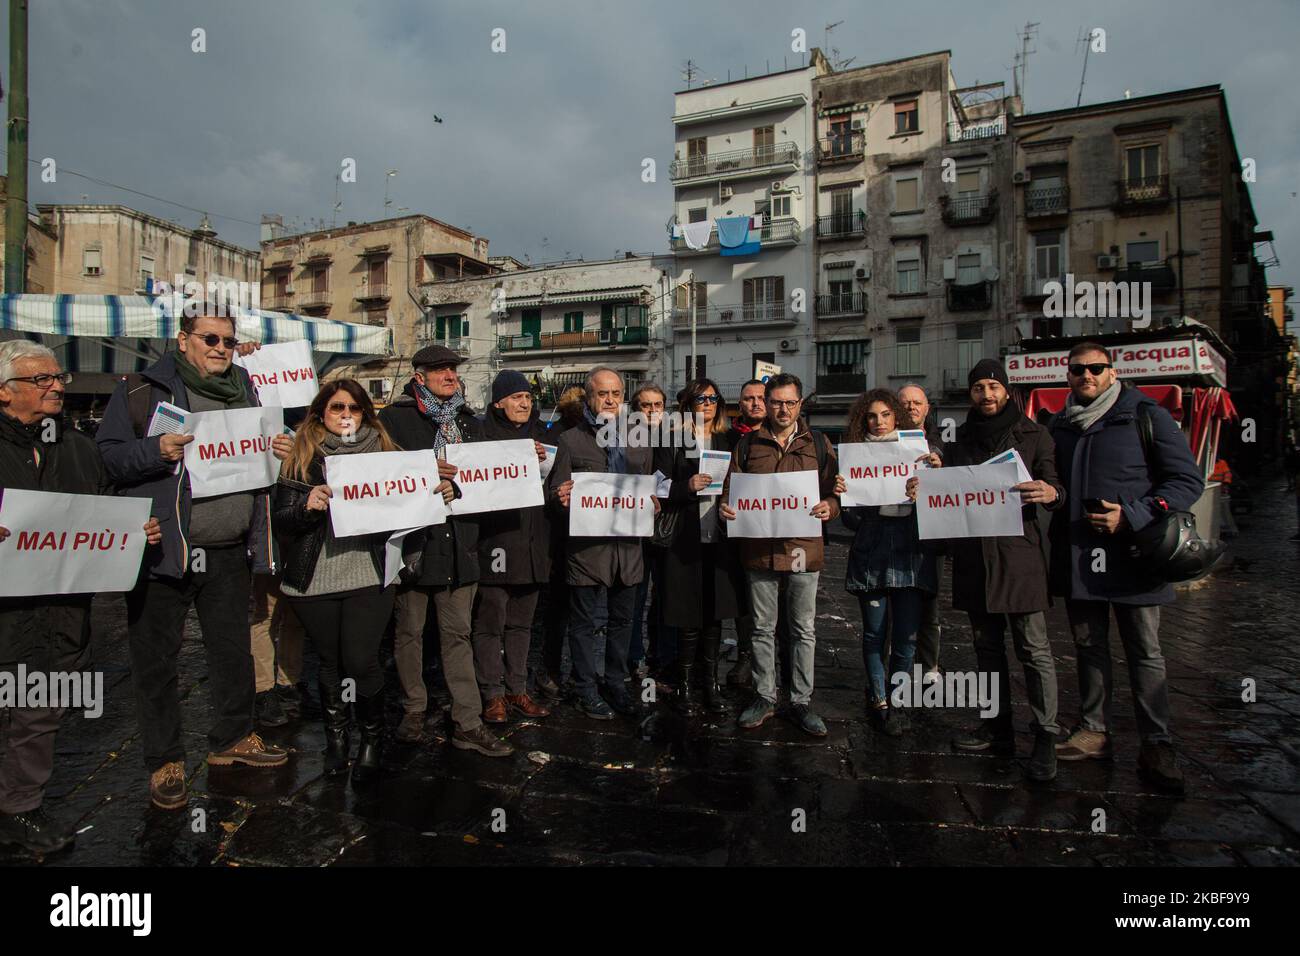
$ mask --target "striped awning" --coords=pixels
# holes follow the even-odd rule
[[[855,112],[865,111],[868,107],[868,103],[853,103],[829,107],[822,110],[822,115],[827,116],[847,114]]]
[[[825,365],[853,365],[860,361],[865,355],[870,343],[865,341],[847,341],[839,342],[817,343],[819,362]]]
[[[547,305],[594,302],[639,301],[644,287],[637,286],[559,293],[552,293],[542,296],[506,297],[506,309],[531,308]]]
[[[0,339],[23,337],[42,342],[57,352],[68,371],[98,371],[122,374],[142,370],[157,359],[177,336],[180,315],[174,315],[172,298],[137,296],[0,294]],[[238,338],[268,344],[307,339],[314,352],[385,356],[394,354],[392,332],[389,328],[259,310],[246,310],[236,316]]]
[[[855,260],[842,260],[838,261],[823,262],[823,268],[829,270],[850,269],[854,267],[856,263]]]

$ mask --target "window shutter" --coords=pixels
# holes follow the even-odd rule
[[[607,331],[613,329],[613,306],[610,302],[601,305],[601,331]]]

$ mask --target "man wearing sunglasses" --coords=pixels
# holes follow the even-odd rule
[[[285,764],[288,751],[265,743],[254,731],[255,683],[249,617],[251,573],[268,574],[275,571],[267,489],[193,500],[187,470],[177,466],[193,436],[170,434],[147,437],[147,427],[160,400],[194,412],[236,409],[258,404],[257,392],[244,368],[232,364],[238,345],[235,322],[220,305],[191,301],[181,316],[176,348],[146,370],[117,386],[95,437],[118,495],[152,498],[151,512],[162,525],[161,547],[147,550],[141,582],[127,595],[128,634],[143,753],[150,779],[151,802],[163,809],[181,809],[187,801],[177,662],[189,608],[196,610],[206,650],[209,695],[215,719],[209,731],[209,765],[263,768]],[[277,436],[272,445],[278,455],[286,455],[292,446],[287,436]]]
[[[1153,786],[1180,795],[1185,786],[1171,747],[1167,675],[1158,640],[1160,606],[1174,602],[1173,588],[1128,553],[1128,537],[1169,511],[1188,511],[1203,492],[1204,482],[1186,440],[1168,412],[1138,390],[1121,384],[1106,349],[1095,342],[1077,343],[1068,354],[1067,380],[1071,393],[1063,410],[1048,423],[1055,445],[1058,474],[1066,489],[1066,504],[1052,514],[1051,592],[1064,597],[1076,648],[1080,690],[1081,725],[1056,751],[1059,760],[1108,759],[1111,755],[1111,664],[1108,623],[1113,612],[1125,652],[1140,739],[1139,771]],[[1151,447],[1149,456],[1138,428],[1143,416],[1151,422]]]
[[[85,495],[102,495],[106,482],[102,460],[92,439],[67,425],[62,417],[65,389],[71,379],[48,348],[23,339],[0,343],[0,492],[10,489]],[[5,707],[0,707],[0,844],[13,844],[42,855],[55,852],[73,842],[72,830],[49,819],[42,809],[44,790],[53,770],[56,734],[64,710],[54,707]],[[90,667],[90,594],[0,598],[0,670],[13,675],[22,664],[29,674],[73,673]],[[144,527],[149,543],[161,538],[157,520],[152,517]],[[10,530],[0,526],[0,543],[9,537]]]

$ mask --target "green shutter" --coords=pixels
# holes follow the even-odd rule
[[[435,330],[435,339],[440,340],[445,339],[445,325],[446,317],[442,316],[438,316],[436,319]]]
[[[606,303],[601,305],[601,325],[600,327],[602,331],[607,331],[613,329],[613,304]]]

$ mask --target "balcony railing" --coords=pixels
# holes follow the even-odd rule
[[[990,309],[992,305],[991,283],[984,281],[967,284],[948,283],[946,291],[947,307],[949,311],[957,312],[968,311],[981,311]]]
[[[1168,174],[1148,177],[1123,179],[1117,181],[1117,206],[1126,206],[1160,204],[1167,203],[1170,199],[1169,179]]]
[[[286,294],[275,294],[267,296],[263,300],[263,307],[270,311],[290,311],[292,307],[292,293]]]
[[[953,197],[944,195],[940,197],[942,220],[948,225],[966,225],[985,224],[992,221],[996,209],[997,191],[993,190],[989,194],[975,195],[964,195]]]
[[[355,297],[357,301],[374,301],[389,300],[391,297],[388,284],[384,283],[371,283],[359,287],[356,293]]]
[[[1025,191],[1026,216],[1040,216],[1059,215],[1069,211],[1069,188],[1065,185],[1046,187],[1035,187],[1031,184]]]
[[[866,234],[866,213],[860,210],[847,214],[836,214],[818,217],[816,221],[816,234],[819,239],[839,239],[860,237]]]
[[[620,328],[563,332],[542,332],[499,336],[498,346],[501,351],[514,351],[534,349],[551,350],[565,350],[592,349],[623,345],[644,345],[648,343],[648,330],[643,327],[625,327]]]
[[[759,231],[761,245],[789,245],[797,243],[800,239],[800,226],[797,220],[792,218],[772,219],[765,217],[763,226]],[[720,254],[721,249],[715,227],[711,232],[707,244],[700,249],[690,249],[683,238],[676,238],[671,241],[671,248],[675,253],[683,255]]]
[[[753,147],[674,160],[670,165],[670,177],[676,182],[706,176],[719,176],[725,179],[728,174],[746,174],[752,171],[777,166],[788,165],[798,167],[800,152],[796,143],[788,142],[769,146]]]
[[[841,162],[851,162],[861,158],[864,152],[865,134],[863,130],[852,130],[847,132],[829,135],[818,140],[817,149],[817,157],[819,165],[828,165]]]
[[[840,373],[820,374],[816,375],[816,390],[819,396],[836,395],[856,395],[864,391],[866,387],[866,377],[865,373]]]
[[[858,292],[854,293],[834,293],[818,295],[815,300],[816,306],[816,315],[820,318],[829,318],[838,316],[857,317],[865,315],[867,311],[867,298],[865,294]]]
[[[330,297],[331,293],[328,289],[305,291],[298,295],[298,306],[301,308],[318,308],[330,305]]]
[[[949,122],[948,127],[948,142],[959,142],[983,140],[997,138],[1006,134],[1006,116],[999,116],[991,119],[974,120],[964,126],[957,122]]]
[[[1115,270],[1115,282],[1151,282],[1152,292],[1167,292],[1178,288],[1177,276],[1172,266],[1162,263],[1157,264],[1131,264],[1122,269]]]
[[[697,327],[709,326],[765,323],[794,324],[797,320],[796,314],[790,312],[784,302],[774,302],[745,305],[711,305],[706,308],[695,310],[695,320]],[[675,309],[673,313],[673,327],[680,329],[690,327],[692,320],[692,311],[688,309]]]

